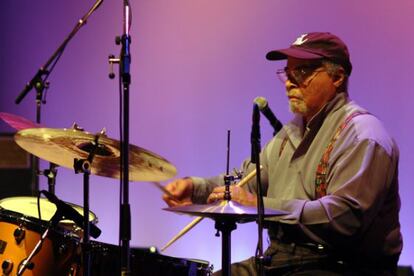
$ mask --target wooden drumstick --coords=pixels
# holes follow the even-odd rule
[[[149,182],[151,183],[161,190],[163,192],[169,196],[170,197],[179,202],[182,200],[179,199],[174,195],[170,192],[161,184],[159,182],[153,181],[154,182]]]
[[[195,219],[186,226],[161,249],[161,252],[165,251],[168,247],[180,238],[190,230],[196,225],[204,218],[202,217],[196,217]],[[256,169],[251,172],[238,183],[237,182],[236,186],[241,187],[248,183],[256,174]],[[224,200],[220,203],[224,205],[226,203]],[[262,166],[259,168],[262,169]]]

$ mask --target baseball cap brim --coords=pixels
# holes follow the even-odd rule
[[[300,59],[322,59],[323,57],[324,56],[313,53],[308,52],[303,50],[304,49],[295,48],[291,47],[286,49],[276,50],[271,51],[266,54],[266,58],[269,60],[283,60],[289,58],[287,57],[292,57]]]

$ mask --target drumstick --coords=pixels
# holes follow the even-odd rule
[[[185,234],[201,221],[204,217],[196,217],[195,219],[186,226],[161,249],[161,252],[165,251],[168,247]],[[236,186],[241,187],[243,186],[251,180],[256,174],[256,169],[251,172],[238,183],[237,182]],[[224,200],[220,203],[224,205],[226,203]],[[262,166],[259,168],[262,169]]]
[[[153,184],[162,191],[170,197],[179,202],[182,200],[179,199],[169,191],[162,185],[158,182],[154,181],[150,183],[152,183]]]

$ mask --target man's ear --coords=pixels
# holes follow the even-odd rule
[[[342,85],[345,80],[345,72],[343,68],[340,68],[337,73],[333,76],[333,85],[338,88],[339,87]]]

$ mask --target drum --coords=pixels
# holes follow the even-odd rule
[[[56,206],[43,198],[39,198],[41,219],[39,219],[38,210],[37,197],[12,197],[0,200],[0,263],[2,266],[2,275],[16,275],[22,262],[29,256],[35,247],[44,231],[47,229],[48,223],[56,211]],[[73,265],[78,257],[79,245],[82,234],[82,232],[71,220],[62,221],[56,226],[50,229],[48,234],[37,254],[32,259],[29,267],[22,275],[72,275]],[[68,203],[70,205],[83,215],[83,209],[79,206]],[[89,217],[91,222],[96,223],[97,221],[96,216],[91,212]]]
[[[173,276],[207,276],[212,275],[213,267],[206,261],[185,259],[172,257],[159,254],[155,247],[139,248],[134,247],[130,249],[131,255],[130,263],[131,265],[131,275]],[[91,241],[91,276],[118,275],[120,274],[120,256],[121,250],[119,246],[95,241]]]

